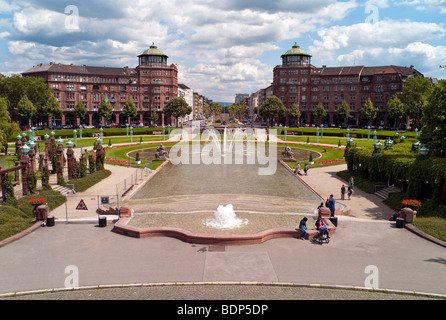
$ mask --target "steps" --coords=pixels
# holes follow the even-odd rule
[[[51,185],[52,189],[59,192],[63,195],[68,195],[73,194],[75,193],[74,189],[72,189],[58,185]]]
[[[383,199],[387,199],[391,193],[397,193],[402,191],[393,186],[388,186],[373,193]]]

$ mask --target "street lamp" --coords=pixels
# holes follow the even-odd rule
[[[71,140],[71,138],[67,143],[66,141],[66,145],[68,149],[72,149],[74,145],[74,144]]]
[[[389,136],[388,139],[385,143],[385,145],[387,149],[391,149],[393,145],[393,142],[390,138]]]
[[[420,147],[420,142],[417,140],[413,145],[413,149],[418,150]]]
[[[368,129],[368,133],[367,140],[370,140],[370,126],[368,126],[367,129]]]
[[[424,156],[428,155],[429,151],[429,149],[423,144],[422,148],[421,148],[418,150],[421,155]]]
[[[73,131],[74,146],[75,147],[77,147],[77,131],[75,128]]]
[[[380,143],[380,141],[376,142],[374,145],[375,151],[379,152],[380,151],[382,147],[382,143]]]
[[[319,125],[316,129],[316,139],[317,137],[316,141],[318,144],[319,140]]]
[[[25,156],[27,156],[31,148],[29,147],[27,143],[26,143],[21,147],[22,153]]]
[[[414,136],[416,140],[418,137],[418,130],[419,129],[415,128],[415,136]]]

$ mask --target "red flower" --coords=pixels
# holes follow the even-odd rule
[[[44,198],[36,198],[35,199],[31,199],[30,198],[29,203],[33,205],[38,205],[43,203],[47,200]]]
[[[421,207],[421,205],[420,201],[413,199],[406,199],[401,202],[401,204],[409,206],[420,207]]]

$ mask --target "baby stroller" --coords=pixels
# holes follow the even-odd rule
[[[313,240],[317,242],[322,245],[324,242],[328,244],[330,240],[330,237],[328,232],[328,228],[325,226],[324,226],[313,236]]]

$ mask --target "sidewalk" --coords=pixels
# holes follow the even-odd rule
[[[340,191],[342,184],[347,185],[347,182],[336,175],[336,173],[347,169],[347,164],[343,164],[339,165],[336,165],[314,168],[313,170],[311,166],[307,176],[304,175],[300,177],[327,199],[332,194],[333,194],[335,201],[351,208],[351,212],[349,216],[358,218],[376,220],[387,220],[392,216],[393,212],[388,206],[383,203],[381,198],[373,194],[367,193],[355,187],[350,201],[346,195],[345,200],[341,200]]]

